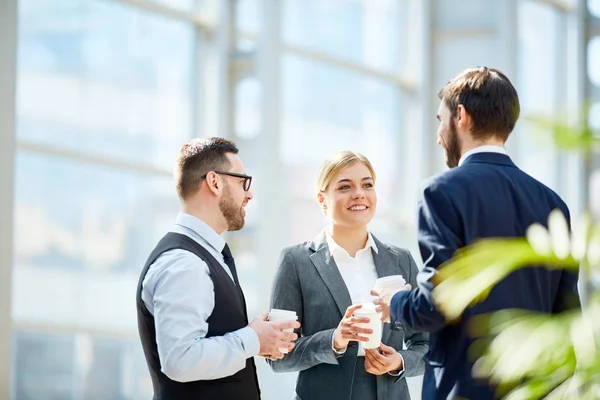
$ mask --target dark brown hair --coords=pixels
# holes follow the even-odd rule
[[[471,133],[474,138],[484,139],[495,135],[505,141],[513,130],[520,114],[520,106],[517,92],[510,81],[503,73],[496,69],[484,67],[478,67],[465,70],[455,77],[439,91],[438,96],[450,110],[452,119],[456,116],[458,106],[462,105],[471,117],[473,122]]]
[[[174,175],[178,194],[181,200],[186,198],[197,191],[204,175],[211,171],[219,170],[226,171],[232,166],[226,155],[228,153],[237,154],[239,150],[233,142],[223,138],[215,137],[204,139],[193,139],[182,146],[178,156]]]

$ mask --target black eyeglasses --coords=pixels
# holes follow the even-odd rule
[[[243,184],[243,190],[247,192],[250,188],[252,180],[252,176],[241,174],[229,172],[219,171],[211,171],[217,174],[225,175],[244,179]],[[208,174],[206,174],[201,177],[201,179],[205,179],[207,175]]]

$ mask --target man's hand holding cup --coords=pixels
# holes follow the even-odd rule
[[[377,279],[376,283],[370,294],[376,298],[373,302],[377,307],[376,311],[382,313],[382,322],[390,322],[390,305],[392,297],[398,292],[411,290],[411,285],[406,283],[404,279],[401,275],[394,275]]]
[[[296,313],[292,311],[280,310],[272,310],[268,313],[265,313],[261,316],[253,320],[249,325],[256,332],[260,342],[260,347],[259,356],[275,360],[283,358],[288,352],[294,348],[295,344],[294,342],[298,337],[294,330],[300,328],[300,324],[297,320]]]
[[[364,324],[369,324],[370,320],[368,317],[358,317],[353,314],[362,307],[362,304],[356,304],[348,307],[343,317],[334,332],[333,345],[334,349],[339,352],[345,351],[350,341],[366,342],[370,341],[368,335],[372,334],[374,330],[364,327]]]

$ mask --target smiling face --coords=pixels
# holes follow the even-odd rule
[[[333,178],[326,189],[318,194],[318,200],[323,210],[334,225],[347,228],[357,228],[365,226],[370,222],[374,215],[376,209],[377,201],[374,178],[369,169],[364,163],[358,161],[343,170]]]

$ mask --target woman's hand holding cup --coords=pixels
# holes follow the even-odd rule
[[[355,304],[348,307],[343,318],[334,332],[334,349],[337,351],[342,351],[346,349],[350,341],[367,342],[370,338],[360,335],[369,335],[373,333],[372,329],[368,329],[356,325],[359,324],[368,324],[371,320],[366,317],[353,317],[354,312],[363,306],[360,304]]]

